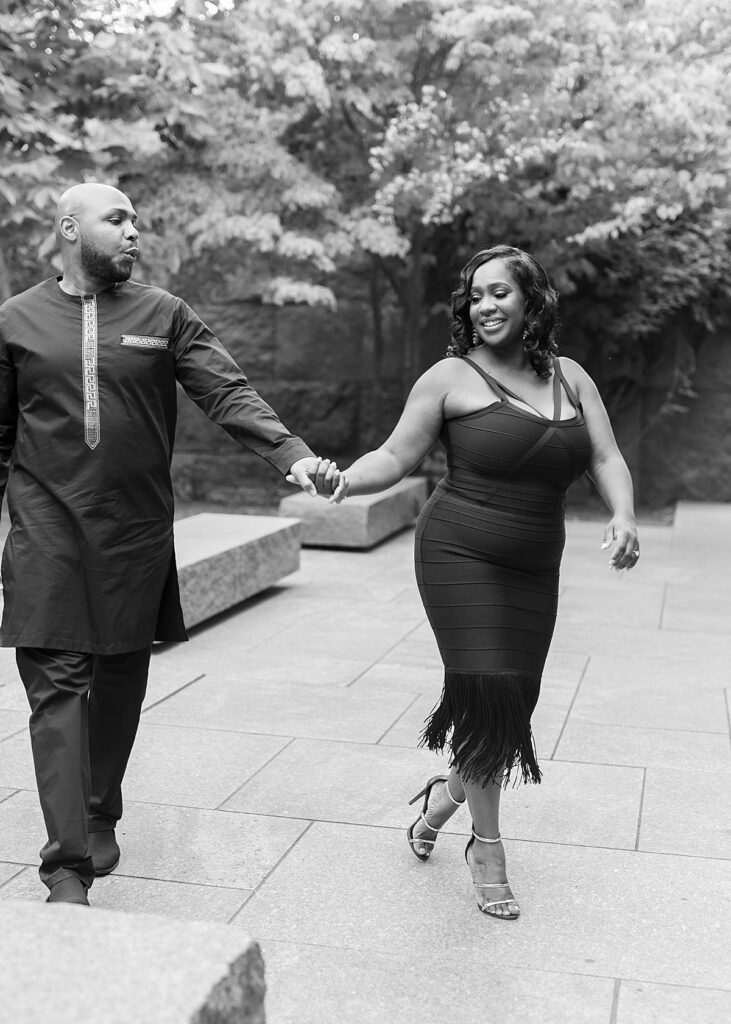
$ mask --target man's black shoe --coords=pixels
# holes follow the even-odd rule
[[[53,885],[47,898],[46,903],[66,903],[90,906],[87,894],[87,888],[77,876],[68,876]]]
[[[116,841],[114,827],[100,831],[93,831],[89,833],[88,840],[89,853],[92,859],[96,876],[104,876],[109,874],[118,866],[120,858],[120,849]]]

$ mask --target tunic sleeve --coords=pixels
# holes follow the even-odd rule
[[[215,336],[186,303],[177,297],[173,319],[173,340],[176,377],[188,396],[200,407],[211,420],[222,427],[235,441],[251,449],[284,474],[297,460],[314,455],[311,449],[298,437],[287,430],[274,411],[248,383],[246,376]]]
[[[0,309],[0,503],[4,495],[8,479],[10,461],[16,438],[18,412],[16,378],[15,367],[8,351],[7,340],[3,331],[3,315]]]

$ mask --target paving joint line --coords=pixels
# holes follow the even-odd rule
[[[19,877],[30,865],[20,864],[13,862],[4,861],[3,863],[10,864],[19,868],[10,877],[0,884],[0,891],[11,882]]]
[[[289,847],[263,877],[250,893],[236,913],[229,919],[228,924],[234,923],[248,903],[259,891],[276,870],[282,864],[313,826],[314,822],[310,819],[305,828]]]
[[[614,981],[612,1003],[610,1014],[609,1024],[617,1024],[618,1017],[620,996],[622,979],[615,977]]]
[[[547,760],[553,760],[560,744],[582,684],[587,672],[591,659],[591,655],[586,655],[585,663],[581,673],[574,693],[566,713],[563,723],[552,752]]]
[[[381,742],[388,734],[418,701],[423,695],[422,693],[417,693],[407,706],[396,718],[372,745],[377,746],[381,744]],[[418,749],[418,747],[407,747],[401,749]]]
[[[635,844],[635,850],[639,852],[639,847],[643,814],[647,777],[647,770],[646,767],[643,771],[642,786],[640,796]]]
[[[269,758],[242,783],[237,787],[223,800],[213,810],[225,810],[224,805],[239,793],[257,776],[292,745],[295,741],[296,737],[291,737],[287,743],[278,751]]]
[[[206,673],[202,673],[193,679],[179,687],[179,688],[159,699],[146,707],[141,713],[144,714],[178,694],[200,680],[206,677]]]
[[[26,732],[27,730],[27,725],[24,725],[17,730],[8,734],[8,735],[2,737],[0,743],[4,742]]]
[[[414,632],[423,626],[426,619],[416,624],[403,636],[396,641],[373,662],[364,669],[353,678],[350,683],[346,684],[345,688],[349,688],[355,684],[360,678],[377,665],[402,643],[410,638]]]

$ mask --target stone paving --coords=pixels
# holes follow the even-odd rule
[[[440,662],[413,582],[410,530],[368,552],[304,550],[300,572],[194,634],[190,644],[156,649],[146,707],[126,783],[126,811],[117,833],[124,853],[116,873],[95,883],[90,895],[96,907],[231,924],[260,941],[268,970],[268,1024],[412,1024],[498,1021],[503,1024],[714,1024],[731,1019],[730,725],[724,696],[731,660],[731,505],[680,504],[673,524],[641,527],[642,560],[632,574],[609,573],[598,522],[569,522],[558,624],[534,725],[545,782],[505,793],[502,818],[511,882],[524,912],[516,923],[491,920],[478,913],[462,854],[470,824],[465,810],[451,820],[426,866],[410,854],[403,832],[415,815],[406,802],[445,761],[415,746],[420,725],[441,690]],[[26,727],[27,713],[11,650],[1,652],[0,667],[0,898],[41,902],[46,894],[37,877],[37,855],[44,833],[36,798]]]

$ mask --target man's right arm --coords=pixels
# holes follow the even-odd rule
[[[3,332],[2,310],[0,308],[0,503],[4,495],[7,484],[10,462],[16,439],[18,411],[16,376],[15,366],[8,350],[7,340]]]

